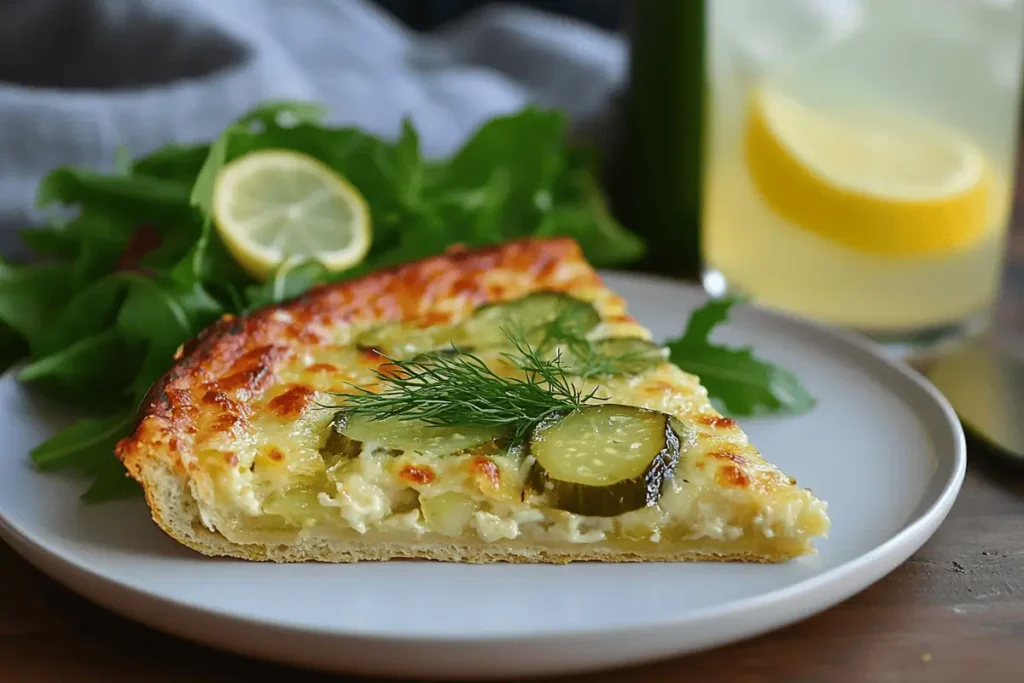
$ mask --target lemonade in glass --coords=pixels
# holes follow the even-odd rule
[[[708,0],[709,85],[704,170],[702,254],[708,291],[746,294],[762,304],[835,325],[856,329],[899,346],[928,347],[982,329],[997,293],[1012,199],[1024,35],[1024,0]]]

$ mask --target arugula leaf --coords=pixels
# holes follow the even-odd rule
[[[116,321],[116,327],[125,338],[147,349],[135,372],[129,391],[139,400],[168,368],[178,347],[223,314],[223,307],[197,282],[187,287],[167,276],[159,280],[131,275],[129,292]]]
[[[115,328],[73,341],[65,348],[34,360],[17,374],[20,381],[29,382],[65,400],[79,402],[92,406],[116,405],[125,396],[127,388],[133,377],[133,360],[139,354]]]
[[[131,172],[136,175],[147,176],[184,183],[191,187],[209,153],[209,145],[171,145],[155,151],[148,155],[134,162]]]
[[[484,245],[502,241],[505,225],[506,211],[510,198],[511,182],[509,173],[504,169],[495,169],[486,182],[476,187],[449,191],[436,200],[433,207],[439,219],[432,232],[444,242],[446,231],[458,232],[462,237],[459,241],[468,246]]]
[[[323,105],[313,102],[301,102],[282,100],[269,100],[255,107],[238,119],[235,125],[240,128],[246,128],[255,123],[278,128],[288,127],[301,123],[319,124],[327,114],[327,110]]]
[[[756,358],[749,347],[731,348],[712,343],[709,338],[713,329],[727,320],[729,311],[738,299],[724,298],[711,301],[692,313],[683,337],[667,343],[671,361],[685,371],[698,376],[715,404],[725,413],[735,416],[759,416],[773,414],[798,414],[807,412],[814,407],[815,401],[796,377],[789,371],[764,360]]]
[[[0,259],[0,322],[8,327],[29,344],[43,332],[59,306],[70,297],[72,289],[71,272],[67,266],[55,263],[44,263],[21,266],[9,266]]]
[[[134,417],[133,410],[125,409],[105,418],[85,418],[79,420],[36,447],[30,453],[30,457],[37,467],[46,470],[55,470],[71,468],[83,471],[96,468],[96,463],[114,462],[119,464],[113,457],[113,450],[117,442],[129,429]]]
[[[0,376],[17,362],[27,351],[27,344],[11,327],[0,321]]]
[[[37,192],[36,203],[40,208],[55,203],[76,204],[86,201],[99,205],[114,205],[120,210],[135,208],[147,211],[187,208],[190,188],[188,183],[143,175],[106,175],[83,169],[61,168],[52,172],[43,179]]]
[[[61,264],[43,263],[17,267],[9,266],[0,259],[0,321],[29,343],[36,339],[56,312],[70,296],[72,283],[71,273],[67,267]]]
[[[193,335],[195,330],[201,329],[215,320],[224,310],[197,282],[190,286],[183,286],[172,278],[152,279],[131,274],[129,293],[117,319],[117,326],[129,339],[146,340],[162,340],[176,347]]]
[[[90,470],[89,474],[94,477],[91,484],[81,498],[85,503],[93,503],[110,501],[138,496],[143,491],[134,480],[128,477],[124,467],[117,459],[108,457],[102,460],[102,465]]]
[[[551,194],[559,169],[564,148],[565,118],[561,113],[528,108],[517,114],[496,118],[482,126],[447,164],[433,174],[434,181],[429,192],[435,196],[455,190],[465,190],[489,184],[497,169],[506,175],[508,199],[504,237],[513,237],[529,234],[535,224],[535,217],[551,203]],[[495,164],[496,159],[504,160],[502,164]]]
[[[115,269],[138,228],[138,221],[133,217],[122,216],[103,208],[90,208],[68,224],[64,231],[78,242],[79,249],[73,264],[74,286],[81,289],[90,282],[111,272]]]
[[[67,231],[66,224],[58,224],[43,227],[24,229],[18,232],[23,243],[39,256],[48,257],[64,260],[73,259],[78,252],[79,244],[72,234]]]
[[[607,266],[632,263],[643,257],[646,251],[646,246],[642,239],[627,230],[614,219],[609,211],[603,195],[594,176],[580,169],[576,169],[570,172],[556,191],[556,207],[543,220],[535,232],[540,236],[569,236],[575,238],[589,261]]]
[[[240,130],[239,125],[235,124],[227,129],[213,142],[193,184],[189,197],[189,204],[199,208],[207,218],[212,215],[214,188],[217,175],[228,160],[227,154],[229,142],[233,134]]]
[[[110,328],[123,301],[128,282],[127,278],[120,274],[113,274],[95,281],[74,294],[43,330],[32,339],[32,352],[35,357],[44,357],[56,353],[67,345],[68,340],[83,339],[100,333]]]

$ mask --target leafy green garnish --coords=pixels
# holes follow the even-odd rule
[[[713,329],[727,320],[730,308],[738,301],[734,298],[724,298],[711,301],[692,313],[685,331],[681,337],[668,343],[671,361],[683,370],[698,376],[712,399],[723,412],[733,416],[758,416],[774,414],[797,414],[807,412],[814,407],[815,401],[796,377],[790,371],[754,356],[750,347],[731,348],[710,342],[710,335]]]
[[[722,412],[737,417],[779,414],[797,414],[809,411],[816,403],[796,377],[790,371],[754,356],[751,348],[730,348],[710,342],[710,335],[715,327],[727,321],[729,311],[738,298],[713,299],[693,312],[683,335],[666,343],[669,353],[669,360],[682,369],[698,376],[713,402]],[[613,375],[628,375],[643,371],[652,365],[652,349],[623,345],[623,350],[609,353],[606,348],[589,340],[573,319],[570,308],[539,328],[541,334],[540,349],[562,348],[571,362],[565,367],[573,376],[585,379]]]
[[[559,313],[556,317],[532,331],[539,334],[540,340],[538,348],[549,353],[555,352],[564,354],[569,360],[563,364],[574,377],[588,379],[605,376],[635,374],[652,366],[649,352],[632,349],[619,352],[607,353],[586,337],[587,329],[581,326],[572,309],[568,308]]]
[[[521,371],[523,377],[510,377],[497,374],[475,354],[457,351],[453,354],[429,354],[410,360],[388,359],[387,371],[375,370],[381,389],[373,391],[352,385],[352,393],[343,395],[342,412],[348,416],[380,420],[414,420],[439,427],[502,427],[510,430],[513,445],[522,442],[533,427],[555,413],[575,410],[594,397],[594,392],[585,394],[575,386],[558,359],[545,359],[518,334],[507,334],[514,350],[500,353],[502,357]]]
[[[594,266],[629,264],[643,255],[643,243],[611,218],[595,180],[593,159],[565,144],[565,118],[561,113],[529,109],[485,123],[450,159],[424,159],[417,132],[407,120],[393,142],[356,129],[324,126],[322,107],[310,103],[269,102],[247,113],[207,145],[171,145],[136,159],[119,149],[115,173],[77,168],[58,168],[41,182],[36,199],[40,208],[63,210],[50,226],[22,232],[25,241],[43,261],[26,265],[0,264],[0,369],[28,356],[18,378],[68,403],[86,407],[92,414],[36,448],[31,455],[39,467],[78,469],[94,480],[86,499],[99,500],[133,490],[111,452],[115,442],[129,432],[136,409],[150,387],[170,366],[175,349],[224,313],[241,314],[290,299],[320,283],[355,277],[378,268],[439,253],[453,244],[480,246],[531,235],[575,237]],[[211,225],[213,184],[219,170],[230,161],[255,149],[284,148],[309,154],[345,176],[367,200],[373,218],[373,245],[364,263],[344,273],[330,273],[315,262],[288,265],[266,283],[253,282],[233,261]]]

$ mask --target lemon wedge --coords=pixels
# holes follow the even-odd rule
[[[756,189],[771,208],[789,222],[857,250],[879,254],[904,256],[953,251],[967,246],[982,238],[991,224],[988,207],[993,178],[984,154],[967,140],[953,132],[912,119],[889,116],[836,117],[816,111],[787,96],[762,88],[752,96],[744,142],[747,167]]]
[[[231,254],[247,273],[259,280],[265,279],[284,263],[314,258],[334,273],[357,265],[365,256],[372,242],[371,213],[363,196],[340,175],[314,158],[292,151],[273,149],[252,152],[236,159],[220,170],[215,181],[213,196],[213,216],[216,228]]]

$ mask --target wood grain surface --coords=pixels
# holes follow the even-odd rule
[[[710,681],[753,683],[932,683],[1018,683],[1024,680],[1024,470],[1000,465],[982,445],[972,441],[969,446],[969,468],[962,492],[947,521],[921,551],[886,578],[845,603],[791,627],[763,637],[692,656],[629,669],[549,680],[578,683]],[[0,542],[0,683],[60,682],[77,683],[252,681],[254,677],[267,674],[289,683],[368,680],[303,672],[223,654],[164,635],[112,615],[84,601],[43,576]],[[997,328],[1003,342],[1024,350],[1024,225],[1019,201],[1015,231],[1011,239],[1005,291],[999,308]]]

